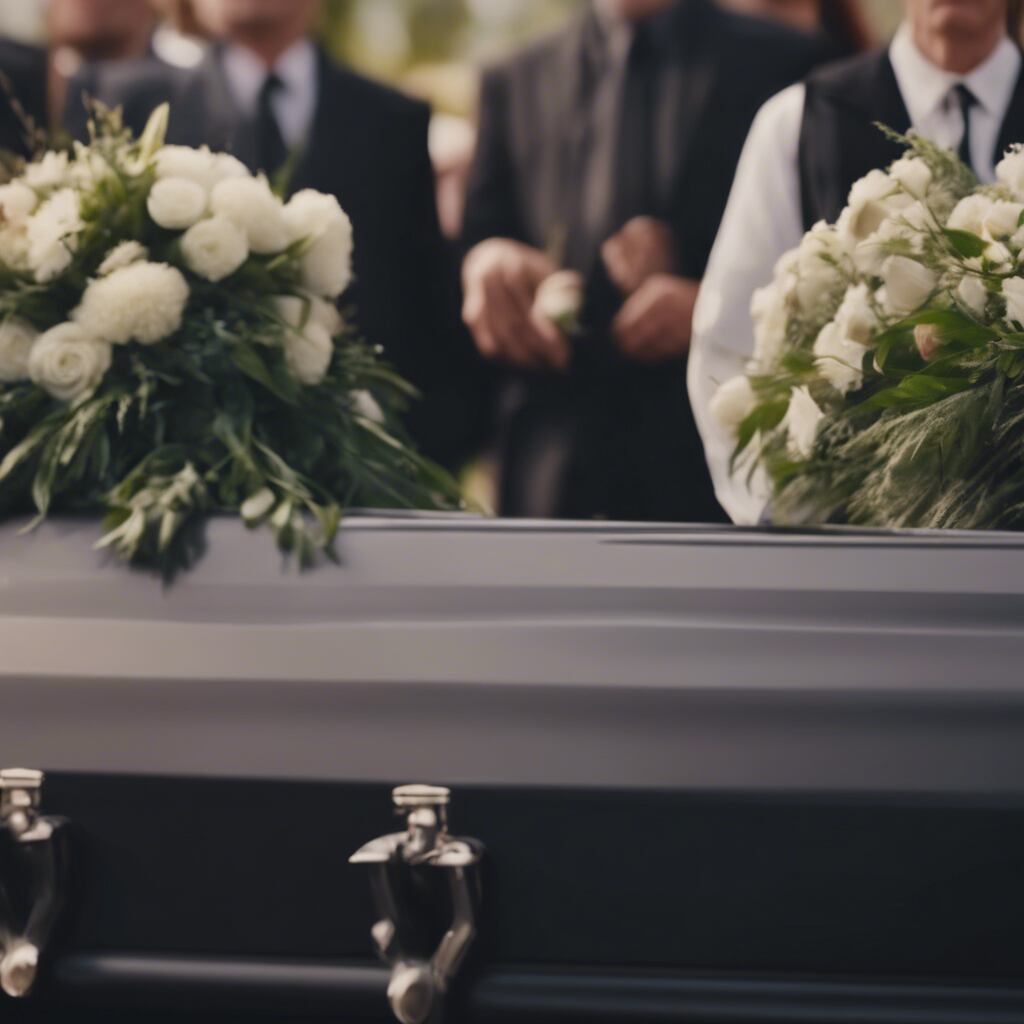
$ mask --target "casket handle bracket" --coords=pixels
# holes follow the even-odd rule
[[[392,968],[387,994],[393,1013],[400,1024],[427,1024],[439,1018],[445,996],[476,935],[480,888],[478,869],[484,847],[477,840],[450,836],[447,827],[448,790],[441,787],[412,785],[395,788],[392,795],[396,813],[406,816],[407,831],[382,836],[365,845],[350,858],[350,863],[371,867],[371,887],[379,919],[370,931],[378,953]],[[395,871],[416,871],[422,869],[441,869],[447,871],[453,912],[452,921],[430,959],[414,956],[404,947],[403,936],[412,910],[403,906],[393,881]]]

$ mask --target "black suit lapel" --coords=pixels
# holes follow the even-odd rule
[[[318,49],[317,95],[313,120],[289,184],[289,193],[314,186],[322,191],[337,192],[341,182],[352,172],[353,162],[358,162],[363,147],[352,143],[359,138],[358,127],[354,120],[358,113],[344,97],[344,72],[334,66],[326,55]],[[321,180],[329,168],[330,181],[326,183]],[[339,150],[345,146],[344,139],[349,143],[342,154]]]
[[[996,150],[994,154],[994,163],[998,163],[1011,145],[1024,142],[1024,67],[1018,74],[1017,82],[997,141]]]

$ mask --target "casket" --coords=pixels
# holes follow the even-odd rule
[[[274,1019],[509,1021],[984,1024],[1024,1020],[1024,538],[1001,534],[795,533],[605,524],[508,523],[456,517],[350,518],[341,531],[338,563],[302,573],[233,519],[212,522],[203,561],[171,583],[109,563],[93,551],[95,522],[55,522],[22,536],[16,523],[0,530],[0,766],[44,771],[41,789],[8,775],[9,811],[20,797],[30,819],[56,823],[67,868],[47,881],[61,904],[27,997],[0,997],[0,1020],[116,1021]],[[11,867],[7,890],[40,883]]]

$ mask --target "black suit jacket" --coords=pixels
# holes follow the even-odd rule
[[[12,98],[42,131],[47,129],[47,56],[45,50],[0,38],[0,70],[5,80],[0,91],[0,149],[24,156],[30,155],[30,141],[26,135],[26,126],[12,105]]]
[[[501,429],[503,512],[521,514],[522,494],[543,453],[552,426],[568,440],[555,512],[560,515],[691,521],[722,520],[686,396],[684,361],[678,360],[647,368],[621,358],[606,336],[607,327],[620,304],[594,253],[589,267],[588,305],[591,336],[578,346],[569,375],[505,373],[505,415]],[[757,109],[768,97],[804,75],[826,53],[822,42],[761,20],[728,14],[706,0],[682,0],[658,26],[664,57],[652,133],[657,142],[651,162],[657,195],[657,214],[674,228],[678,273],[699,279],[704,272],[745,137]],[[479,142],[470,181],[465,226],[466,247],[493,236],[513,238],[544,250],[550,243],[552,226],[564,224],[568,191],[578,186],[566,169],[578,124],[577,108],[587,13],[562,32],[483,74]]]
[[[474,378],[480,368],[460,321],[457,271],[439,230],[431,166],[427,146],[429,107],[339,66],[321,54],[317,108],[309,141],[290,182],[291,192],[310,187],[336,196],[353,221],[355,282],[341,301],[354,307],[358,327],[423,394],[409,416],[410,430],[424,451],[451,467],[461,462],[478,446],[483,395]],[[78,76],[67,105],[66,126],[76,138],[86,135],[86,116],[82,96],[89,94],[111,106],[122,105],[126,124],[138,133],[155,106],[167,100],[172,104],[167,142],[226,150],[253,165],[252,136],[235,107],[215,48],[196,69],[182,71],[152,59],[88,67]]]

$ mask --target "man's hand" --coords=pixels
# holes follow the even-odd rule
[[[699,288],[699,281],[666,274],[659,274],[648,279],[625,303],[612,326],[612,336],[619,349],[628,357],[640,362],[653,363],[682,356],[687,350],[691,340],[693,312]]]
[[[601,254],[610,279],[623,295],[631,295],[653,276],[672,273],[674,262],[674,239],[671,229],[663,222],[651,217],[638,217],[631,220],[603,244]]]
[[[479,351],[487,358],[505,361],[518,366],[536,369],[564,369],[569,363],[570,345],[560,330],[534,310],[534,298],[540,283],[557,269],[543,252],[509,239],[493,238],[479,244],[467,256],[463,267],[464,299],[463,318],[473,336]]]

